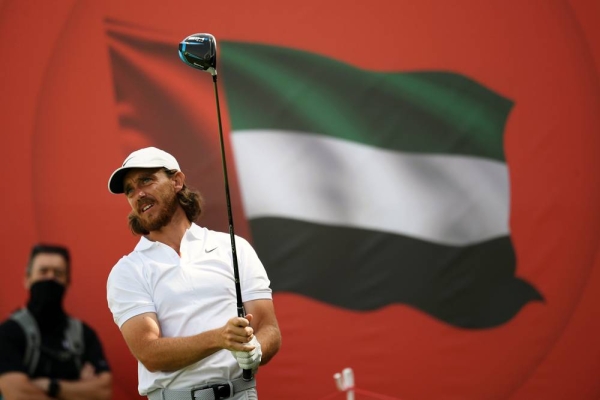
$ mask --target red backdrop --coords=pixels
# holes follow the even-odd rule
[[[335,391],[332,375],[348,366],[354,369],[358,389],[403,399],[597,399],[600,395],[600,263],[600,178],[600,134],[600,2],[583,0],[531,2],[462,0],[457,2],[389,1],[338,3],[309,0],[205,3],[186,1],[68,1],[44,2],[0,0],[0,68],[2,145],[0,163],[4,183],[0,204],[4,214],[0,314],[4,317],[28,297],[22,284],[24,267],[32,242],[47,241],[67,244],[73,252],[73,285],[67,297],[67,310],[89,322],[102,337],[114,374],[114,400],[137,398],[136,364],[124,343],[105,304],[105,278],[116,260],[131,250],[136,240],[126,228],[127,202],[107,193],[106,179],[133,147],[145,144],[142,134],[119,124],[119,118],[134,112],[117,102],[116,75],[110,56],[120,52],[108,33],[116,20],[123,29],[143,29],[158,42],[172,43],[175,60],[178,42],[191,33],[210,32],[220,40],[235,40],[280,45],[323,54],[365,69],[387,71],[444,70],[465,74],[515,102],[506,127],[505,148],[511,183],[511,231],[517,255],[517,275],[535,284],[546,300],[527,304],[510,322],[491,329],[468,330],[451,327],[407,306],[395,305],[368,314],[346,311],[291,294],[275,294],[275,303],[284,339],[281,352],[258,376],[261,399],[320,399]],[[197,183],[209,201],[201,224],[217,230],[227,230],[213,94],[209,78],[199,79],[197,73],[181,63],[181,70],[165,79],[169,91],[187,110],[196,110],[202,127],[197,152]],[[237,233],[250,239],[233,166],[230,171]],[[162,133],[161,141],[176,140],[176,129]],[[227,106],[223,99],[224,127],[228,133]]]

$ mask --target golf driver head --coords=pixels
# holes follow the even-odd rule
[[[216,41],[213,35],[206,33],[196,33],[185,38],[179,45],[179,56],[182,61],[194,68],[209,72],[212,75],[216,75],[216,62],[217,60]]]

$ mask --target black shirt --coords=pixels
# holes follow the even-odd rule
[[[28,374],[28,368],[23,362],[27,344],[25,334],[20,325],[15,321],[9,319],[0,324],[0,375],[9,372],[20,372]],[[78,380],[80,375],[76,362],[72,359],[61,361],[50,356],[42,350],[36,370],[31,378],[44,377],[68,380]],[[111,371],[103,352],[102,346],[94,330],[83,322],[83,337],[85,346],[84,353],[81,359],[81,365],[89,362],[94,366],[97,374],[106,371]],[[60,351],[64,350],[63,342],[65,341],[64,332],[64,325],[57,324],[55,328],[41,334],[42,347]]]

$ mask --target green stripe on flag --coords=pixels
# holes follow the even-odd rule
[[[504,161],[503,146],[503,132],[505,123],[513,103],[465,76],[448,72],[376,72],[363,70],[323,56],[282,47],[233,42],[221,42],[220,62],[233,131],[258,129],[297,132],[326,135],[391,150],[421,153],[436,153],[470,155]]]

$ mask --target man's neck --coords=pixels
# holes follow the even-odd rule
[[[144,235],[148,240],[160,242],[169,246],[175,250],[180,255],[180,245],[186,230],[190,228],[191,224],[182,208],[178,208],[170,223],[159,230],[151,231],[148,235]]]

